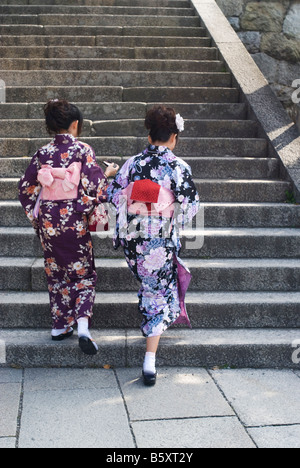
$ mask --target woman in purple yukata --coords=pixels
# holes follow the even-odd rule
[[[133,157],[126,162],[108,189],[108,198],[117,209],[117,222],[114,243],[115,249],[122,245],[129,268],[142,285],[139,294],[139,309],[143,317],[141,328],[143,334],[147,339],[147,348],[143,368],[143,377],[145,385],[155,385],[157,376],[156,367],[156,354],[161,335],[174,323],[186,323],[190,325],[184,303],[184,297],[192,276],[179,259],[180,248],[179,228],[190,223],[199,210],[199,196],[192,178],[191,169],[184,161],[173,154],[180,132],[184,130],[184,120],[174,109],[161,106],[156,106],[147,113],[145,124],[149,132],[149,147],[139,155]]]
[[[91,355],[97,354],[98,348],[90,335],[89,327],[93,312],[97,276],[95,268],[92,241],[88,225],[88,216],[98,204],[106,201],[107,178],[116,175],[118,167],[110,164],[104,174],[101,168],[97,165],[93,148],[77,139],[81,132],[83,121],[83,117],[79,109],[65,100],[50,100],[44,108],[48,132],[56,135],[51,142],[37,151],[19,185],[19,197],[26,214],[40,238],[43,248],[53,324],[51,340],[60,341],[73,336],[73,326],[77,321],[78,327],[79,346],[84,353]]]

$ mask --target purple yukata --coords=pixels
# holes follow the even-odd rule
[[[88,216],[96,205],[106,201],[107,180],[101,168],[97,165],[93,149],[88,145],[79,141],[70,134],[58,134],[49,144],[41,148],[34,156],[24,176],[19,182],[19,197],[26,214],[40,238],[44,252],[45,265],[54,330],[67,329],[81,318],[91,318],[95,297],[95,289],[97,280],[91,235],[88,226]],[[38,219],[34,219],[33,212],[41,190],[41,186],[38,180],[38,173],[43,165],[51,166],[50,168],[62,168],[67,169],[74,163],[79,163],[81,167],[77,198],[62,200],[41,200]]]
[[[190,275],[179,258],[181,247],[179,235],[179,228],[190,223],[199,210],[200,205],[198,192],[193,181],[190,167],[181,159],[175,156],[167,147],[150,145],[145,151],[127,161],[107,190],[109,201],[113,203],[117,210],[116,232],[114,242],[115,249],[122,245],[128,266],[141,285],[139,293],[139,309],[143,317],[141,328],[143,335],[148,338],[160,335],[183,316],[187,319],[181,323],[189,323],[186,313],[184,303],[184,298],[190,279]],[[152,217],[139,214],[124,213],[122,207],[124,203],[123,197],[124,190],[132,183],[146,179],[158,184],[163,188],[173,193],[178,210],[172,221],[169,217],[156,216]]]

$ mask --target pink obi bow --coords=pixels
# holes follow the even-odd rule
[[[56,201],[61,200],[78,199],[78,187],[80,179],[82,164],[79,162],[74,162],[67,168],[54,168],[49,165],[43,165],[38,174],[38,180],[43,187],[42,194],[42,200]]]
[[[141,180],[143,181],[132,182],[127,188],[122,191],[123,196],[127,197],[128,212],[131,214],[146,216],[160,216],[168,218],[172,217],[174,213],[174,207],[175,197],[172,191],[163,187],[159,186],[160,185],[149,180]],[[144,194],[141,197],[134,195],[135,192]],[[135,190],[137,186],[139,190]]]

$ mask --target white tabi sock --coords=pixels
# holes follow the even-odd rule
[[[91,335],[89,331],[89,322],[88,318],[81,318],[77,320],[78,328],[78,336],[79,338],[84,336],[90,338],[88,339],[92,339]]]
[[[156,353],[148,352],[147,351],[145,357],[144,361],[143,368],[144,373],[149,374],[156,374],[156,366],[155,368],[156,362]]]

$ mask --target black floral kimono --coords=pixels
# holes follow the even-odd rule
[[[180,318],[183,310],[183,300],[178,281],[178,270],[182,269],[183,265],[179,258],[181,246],[178,233],[180,227],[192,220],[199,210],[199,196],[192,178],[190,167],[181,159],[177,158],[166,146],[157,147],[150,145],[146,150],[126,162],[107,191],[109,199],[117,209],[117,222],[114,242],[115,248],[122,244],[129,268],[142,285],[139,294],[139,309],[143,316],[143,321],[141,327],[142,332],[145,337],[159,336]],[[130,214],[124,215],[121,207],[124,190],[133,182],[147,179],[174,193],[176,203],[181,209],[175,211],[174,219]]]

